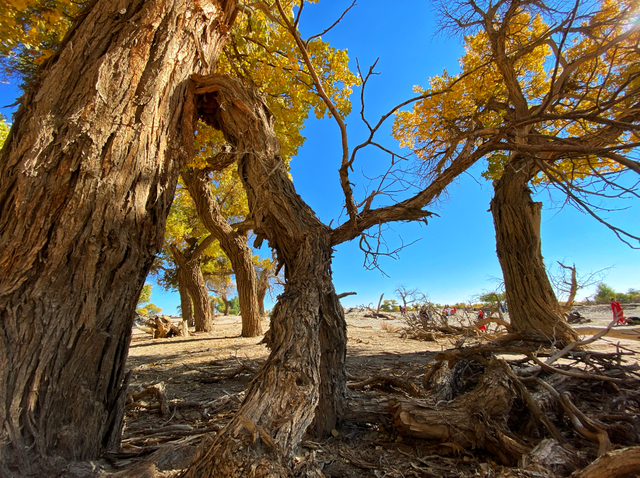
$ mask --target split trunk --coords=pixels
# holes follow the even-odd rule
[[[218,241],[221,248],[230,260],[236,277],[238,296],[242,319],[242,329],[241,336],[246,337],[254,337],[262,334],[261,321],[258,304],[256,286],[256,275],[252,260],[252,252],[247,243],[247,235],[234,230],[224,217],[220,208],[210,188],[207,171],[190,169],[182,172],[182,178],[196,206],[198,216],[208,230]]]
[[[271,355],[250,385],[244,403],[236,416],[216,438],[212,446],[186,472],[189,477],[212,476],[289,476],[292,456],[310,425],[315,435],[327,434],[335,427],[345,405],[346,387],[346,322],[331,280],[331,244],[330,229],[321,222],[297,194],[287,173],[273,129],[273,118],[259,94],[228,77],[214,75],[206,78],[195,78],[198,108],[206,122],[219,128],[238,153],[239,175],[246,189],[251,215],[256,225],[255,231],[259,239],[267,238],[277,254],[278,261],[284,265],[286,282],[284,291],[274,309],[271,322]]]

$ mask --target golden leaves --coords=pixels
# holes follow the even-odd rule
[[[480,30],[465,37],[465,54],[460,58],[461,72],[453,77],[445,73],[430,79],[429,88],[415,90],[433,95],[416,103],[411,110],[398,113],[393,131],[401,146],[411,148],[424,161],[434,161],[451,156],[462,142],[472,139],[477,145],[500,130],[504,151],[498,145],[487,155],[488,169],[483,175],[488,179],[498,179],[512,151],[517,151],[519,143],[534,146],[559,145],[558,151],[565,151],[573,144],[587,145],[586,152],[591,147],[623,144],[631,139],[631,133],[623,133],[609,124],[636,106],[640,89],[640,26],[637,21],[640,10],[636,0],[604,0],[590,12],[585,12],[573,25],[569,15],[552,17],[558,13],[547,11],[545,17],[527,11],[525,3],[508,19],[494,12],[491,31]],[[553,160],[556,174],[567,180],[584,178],[597,172],[604,173],[619,170],[621,166],[609,159],[584,153],[565,154],[548,152],[537,159]],[[487,25],[491,13],[478,14],[478,24]],[[514,88],[508,89],[506,85],[515,83],[523,98],[515,97]],[[527,108],[521,108],[522,98]]]

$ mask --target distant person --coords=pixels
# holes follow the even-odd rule
[[[477,317],[478,318],[478,322],[481,322],[484,318],[484,313],[483,309],[479,309]],[[477,328],[482,331],[486,331],[486,325],[484,324],[481,325]]]
[[[401,307],[401,314],[402,316],[406,316],[407,309],[405,308],[407,307]]]
[[[454,316],[457,312],[457,306],[454,306],[453,309],[453,314]]]
[[[626,323],[622,307],[619,301],[612,297],[610,300],[611,307],[613,314],[614,326],[620,325],[624,325]]]
[[[419,310],[419,314],[418,314],[421,320],[426,321],[431,321],[432,319],[431,315],[428,311],[425,305]]]

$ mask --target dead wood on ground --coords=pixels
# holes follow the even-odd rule
[[[143,321],[143,325],[138,325],[138,329],[150,334],[155,338],[167,338],[176,336],[185,337],[190,336],[186,321],[181,321],[180,326],[177,326],[172,323],[168,315],[157,315]]]

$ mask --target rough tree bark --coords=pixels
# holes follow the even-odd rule
[[[236,278],[238,297],[242,319],[242,329],[241,336],[246,337],[254,337],[262,334],[261,319],[259,312],[256,285],[256,275],[252,260],[252,252],[247,243],[247,235],[234,230],[224,217],[220,208],[209,186],[208,173],[204,170],[197,170],[189,169],[182,172],[183,181],[195,203],[198,215],[207,229],[218,241],[221,247],[231,262]]]
[[[193,131],[183,131],[181,117],[191,115],[184,98],[192,72],[211,72],[235,14],[234,0],[196,2],[189,0],[100,0],[90,5],[55,54],[40,71],[40,78],[24,97],[0,157],[0,476],[33,474],[36,457],[57,456],[66,459],[98,458],[102,450],[119,446],[127,382],[124,369],[137,299],[156,252],[162,247],[165,223],[180,169],[191,154]]]
[[[256,272],[257,284],[257,297],[260,317],[264,317],[265,315],[264,302],[269,285],[269,277],[270,271],[266,269]]]
[[[532,162],[525,157],[513,159],[508,163],[501,178],[494,185],[495,193],[491,203],[491,207],[496,235],[496,248],[503,274],[511,324],[513,331],[549,341],[558,341],[566,344],[578,340],[578,336],[562,316],[558,302],[546,272],[541,251],[540,228],[541,203],[533,202],[528,184],[534,174]]]
[[[209,302],[209,297],[204,277],[202,273],[200,260],[202,251],[207,247],[198,247],[195,251],[189,250],[182,252],[173,244],[170,247],[172,255],[178,267],[178,273],[179,289],[184,288],[187,292],[193,306],[193,310],[195,323],[195,330],[202,332],[209,332],[213,331],[213,319]]]
[[[274,309],[271,322],[271,355],[249,387],[244,403],[236,416],[216,438],[211,448],[192,464],[186,475],[190,477],[209,476],[289,476],[292,456],[306,430],[313,423],[317,434],[327,433],[335,427],[345,405],[346,387],[345,359],[346,355],[346,323],[331,280],[331,232],[296,193],[279,151],[279,145],[273,130],[273,118],[260,96],[237,81],[219,74],[204,78],[195,77],[199,112],[207,123],[220,129],[238,153],[239,175],[245,187],[258,238],[267,238],[285,268],[286,286]]]
[[[181,313],[183,321],[187,323],[190,327],[195,325],[194,321],[193,310],[190,296],[184,284],[186,279],[182,275],[182,271],[178,266],[177,272],[177,276],[178,288],[180,299]]]

